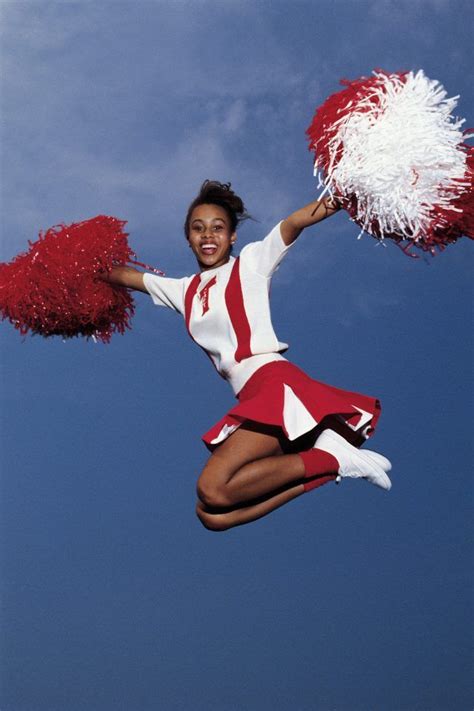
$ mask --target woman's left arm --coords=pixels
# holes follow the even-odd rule
[[[280,227],[283,242],[287,245],[292,244],[306,227],[310,226],[325,219],[341,209],[341,204],[336,198],[326,197],[321,200],[317,200],[296,211],[284,219]]]

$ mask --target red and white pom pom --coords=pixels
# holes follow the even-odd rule
[[[67,226],[60,225],[40,234],[37,242],[29,242],[29,251],[19,255],[9,263],[0,263],[0,313],[3,319],[9,319],[22,334],[30,332],[46,336],[56,335],[66,338],[80,335],[107,342],[114,332],[124,333],[134,312],[133,298],[127,289],[114,287],[100,278],[100,274],[109,273],[113,266],[126,265],[135,256],[127,242],[127,234],[122,230],[126,222],[106,216],[97,217]]]
[[[329,97],[317,111],[307,132],[311,149],[315,154],[315,174],[321,170],[320,184],[325,186],[324,190],[339,197],[352,218],[362,229],[380,240],[387,238],[434,253],[464,235],[474,238],[474,149],[464,143],[469,134],[460,129],[465,120],[451,116],[459,97],[447,98],[447,93],[438,81],[428,79],[423,72],[388,73],[377,69],[370,78],[363,77],[353,81],[342,80],[345,89]]]

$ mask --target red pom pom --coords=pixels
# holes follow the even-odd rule
[[[23,334],[30,332],[44,336],[56,335],[66,338],[80,335],[108,342],[114,332],[124,333],[125,329],[130,327],[130,320],[134,313],[134,303],[130,292],[123,288],[113,286],[102,280],[99,275],[110,272],[113,266],[125,265],[134,254],[128,245],[127,235],[122,229],[127,222],[106,216],[98,216],[80,223],[56,226],[41,234],[36,242],[29,242],[30,247],[27,253],[20,254],[9,263],[0,263],[0,312],[3,319],[8,319]]]
[[[436,246],[441,250],[448,243],[452,243],[462,236],[474,239],[474,148],[464,143],[459,146],[466,152],[466,171],[462,185],[462,191],[459,196],[453,200],[451,211],[436,205],[433,211],[433,222],[439,225],[433,228],[429,235],[429,243]],[[468,129],[465,133],[471,133],[472,129]]]

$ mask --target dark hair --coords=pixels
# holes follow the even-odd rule
[[[232,231],[235,231],[238,225],[243,221],[251,217],[246,210],[242,200],[231,188],[231,183],[221,183],[217,181],[205,180],[202,184],[198,195],[189,206],[184,226],[186,238],[189,238],[189,225],[193,210],[198,206],[204,204],[213,204],[222,207],[226,212],[229,218]]]

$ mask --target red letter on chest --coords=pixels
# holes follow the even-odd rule
[[[216,284],[216,276],[214,276],[202,289],[199,293],[198,296],[201,302],[203,310],[202,315],[204,316],[209,309],[209,292],[210,288]]]

